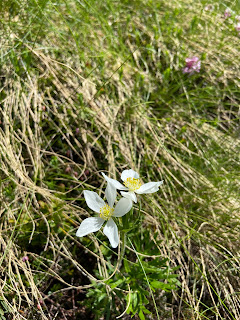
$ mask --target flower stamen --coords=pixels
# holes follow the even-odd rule
[[[131,191],[134,191],[140,188],[142,184],[140,181],[140,179],[134,178],[128,177],[130,178],[128,178],[124,181],[124,185]]]
[[[111,218],[114,212],[114,209],[110,207],[110,206],[106,204],[106,205],[100,208],[100,218],[101,218],[107,221],[108,220]]]

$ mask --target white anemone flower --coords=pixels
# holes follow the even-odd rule
[[[99,213],[99,217],[93,217],[87,218],[83,220],[75,236],[82,237],[90,233],[98,231],[107,220],[107,222],[103,230],[103,232],[108,238],[112,247],[115,248],[118,246],[119,242],[118,230],[117,226],[112,217],[120,217],[124,216],[128,212],[129,212],[132,206],[132,200],[125,198],[121,198],[118,202],[114,209],[114,203],[116,199],[116,189],[108,184],[105,193],[108,204],[107,204],[101,199],[97,193],[92,191],[84,190],[84,196],[87,204],[89,208],[98,213]]]
[[[159,186],[163,184],[163,181],[154,182],[150,182],[143,184],[141,182],[139,178],[139,174],[133,170],[131,169],[129,170],[124,170],[121,175],[121,179],[123,180],[123,184],[114,179],[110,178],[103,173],[102,174],[106,181],[114,187],[119,190],[123,190],[125,191],[121,191],[121,195],[126,198],[130,199],[136,203],[137,199],[136,194],[148,194],[153,193],[159,190]]]

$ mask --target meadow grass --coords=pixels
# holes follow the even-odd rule
[[[132,168],[139,172],[145,181],[165,181],[159,193],[141,198],[142,227],[133,235],[126,248],[126,262],[136,263],[141,255],[145,264],[167,258],[171,267],[176,269],[180,286],[171,292],[154,291],[147,307],[152,313],[146,319],[157,319],[156,304],[160,319],[240,319],[239,280],[239,206],[239,150],[239,103],[240,99],[239,82],[239,56],[240,44],[234,16],[224,20],[223,15],[227,6],[240,15],[239,2],[217,1],[162,0],[106,1],[41,0],[27,1],[1,1],[0,155],[1,198],[0,237],[2,254],[1,259],[0,314],[3,319],[114,319],[123,313],[122,319],[131,319],[125,311],[127,302],[110,296],[111,289],[106,279],[122,271],[115,266],[118,250],[112,250],[102,232],[79,239],[74,234],[84,218],[91,215],[83,197],[83,190],[88,189],[102,194],[105,187],[101,171],[118,180],[123,169]],[[182,73],[186,57],[198,56],[202,63],[200,72],[190,76]],[[103,286],[110,303],[100,299]],[[137,255],[130,244],[138,238]],[[95,302],[98,293],[100,304]],[[136,313],[132,319],[140,319]]]

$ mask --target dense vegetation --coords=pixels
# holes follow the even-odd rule
[[[122,319],[201,319],[240,319],[239,204],[239,157],[240,153],[239,130],[240,77],[239,64],[240,37],[237,25],[240,6],[238,2],[219,1],[159,0],[110,1],[50,0],[7,0],[0,3],[1,32],[0,123],[0,169],[1,203],[0,228],[1,258],[0,313],[1,319],[114,319],[122,314]],[[164,184],[156,194],[141,196],[139,225],[128,236],[123,263],[118,263],[119,249],[112,249],[101,231],[82,238],[76,238],[76,232],[82,220],[93,214],[87,207],[82,193],[86,188],[102,195],[106,186],[101,171],[118,180],[122,171],[131,168],[138,172],[145,182],[164,180]],[[184,73],[185,58],[198,57],[201,64],[199,72]],[[226,15],[227,5],[231,10]]]

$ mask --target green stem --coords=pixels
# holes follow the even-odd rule
[[[160,320],[160,319],[156,303],[154,297],[150,284],[148,278],[141,261],[137,252],[135,249],[134,245],[133,244],[130,239],[128,239],[133,249],[134,250],[138,260],[140,264],[144,274],[151,294],[154,305],[155,311],[156,311],[157,319]]]
[[[122,234],[122,244],[121,251],[118,262],[118,268],[120,269],[121,267],[123,258],[125,253],[126,243],[126,232],[123,231]]]

